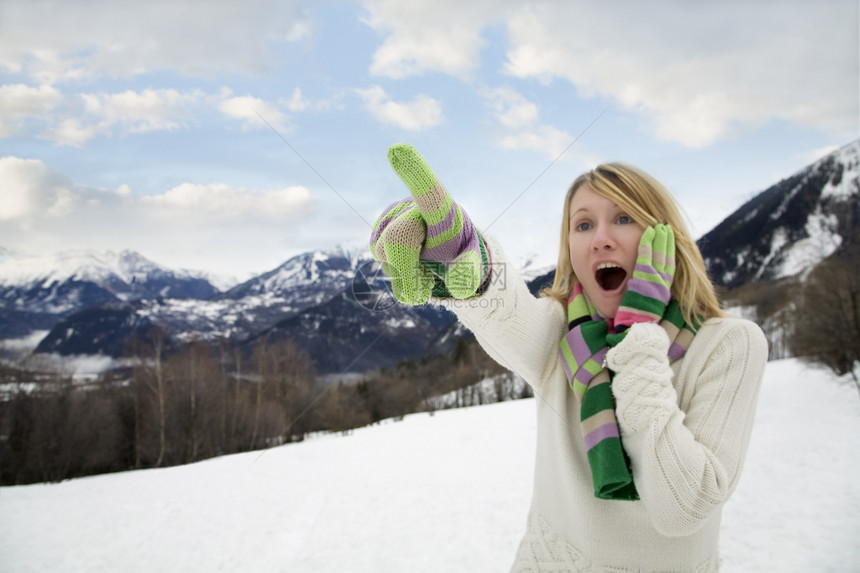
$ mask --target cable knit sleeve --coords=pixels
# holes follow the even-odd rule
[[[630,459],[637,490],[655,528],[665,536],[681,536],[695,533],[727,500],[737,484],[749,441],[758,393],[767,357],[767,345],[761,330],[749,321],[724,319],[711,321],[702,328],[682,362],[678,380],[673,380],[673,370],[666,355],[669,345],[668,334],[657,324],[636,324],[630,329],[626,338],[607,354],[607,364],[615,373],[612,384],[622,441]]]
[[[474,333],[478,341],[487,353],[500,364],[518,374],[534,388],[539,388],[550,378],[551,370],[559,367],[557,357],[557,344],[564,334],[565,324],[564,308],[555,300],[550,298],[538,298],[531,294],[517,270],[508,264],[498,243],[484,235],[492,263],[492,273],[488,290],[480,296],[463,300],[453,299],[436,299],[435,301],[455,313],[460,321]]]

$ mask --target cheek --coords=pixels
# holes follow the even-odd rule
[[[638,251],[639,245],[641,238],[644,233],[644,228],[639,227],[635,225],[635,228],[630,230],[632,231],[627,237],[626,243],[628,252],[633,254],[634,262]]]
[[[569,244],[569,252],[570,262],[574,272],[581,280],[583,271],[584,273],[587,269],[587,265],[586,254],[581,244],[576,244],[578,243],[570,239]]]

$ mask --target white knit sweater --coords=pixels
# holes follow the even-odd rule
[[[762,331],[752,322],[736,319],[711,319],[701,328],[684,357],[670,366],[667,357],[669,339],[662,327],[651,324],[634,325],[622,343],[608,353],[607,364],[615,373],[612,385],[624,448],[629,456],[640,501],[608,501],[594,498],[590,470],[579,425],[579,408],[557,355],[558,344],[566,330],[566,312],[556,299],[533,297],[514,268],[507,266],[497,242],[488,241],[494,269],[489,291],[474,299],[443,301],[476,336],[482,347],[496,360],[524,378],[535,390],[537,409],[537,445],[533,496],[525,533],[520,543],[511,572],[562,571],[581,572],[714,571],[719,569],[718,543],[721,509],[737,485],[750,437],[757,397],[767,358],[767,346]]]

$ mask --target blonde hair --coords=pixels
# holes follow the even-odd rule
[[[706,318],[724,316],[713,286],[708,277],[702,256],[688,229],[680,210],[674,199],[665,188],[648,174],[634,167],[621,163],[607,163],[579,176],[568,189],[564,202],[558,261],[553,284],[542,294],[555,298],[566,308],[570,296],[577,281],[570,259],[570,204],[574,194],[584,185],[617,205],[643,227],[664,224],[670,225],[674,232],[676,248],[676,271],[671,289],[673,297],[678,300],[688,323],[697,315]]]

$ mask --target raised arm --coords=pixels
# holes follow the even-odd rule
[[[406,185],[411,196],[388,207],[376,222],[370,241],[372,252],[392,279],[392,289],[397,299],[406,304],[422,304],[435,297],[434,301],[452,310],[475,335],[482,346],[495,360],[514,371],[534,386],[539,386],[549,370],[559,366],[555,356],[557,342],[562,337],[565,323],[563,307],[552,299],[538,299],[531,294],[516,270],[508,265],[498,243],[485,239],[472,223],[466,212],[450,195],[422,156],[411,145],[399,144],[390,148],[388,156],[393,169]]]

